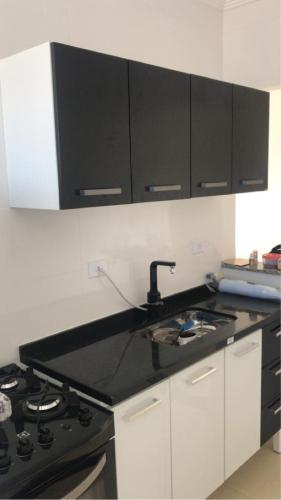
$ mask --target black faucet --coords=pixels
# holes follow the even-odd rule
[[[170,261],[153,261],[150,265],[150,289],[147,294],[147,301],[148,305],[162,305],[163,303],[161,300],[161,295],[157,287],[157,266],[166,266],[170,267],[170,272],[173,274],[175,271],[176,262]]]

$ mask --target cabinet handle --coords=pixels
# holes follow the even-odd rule
[[[265,183],[264,179],[243,179],[240,181],[241,185],[245,186],[256,185],[261,185]]]
[[[281,368],[279,369],[275,372],[275,376],[277,376],[281,374]]]
[[[276,333],[276,337],[277,337],[281,336],[281,329],[280,331]]]
[[[252,343],[247,346],[247,347],[235,352],[234,355],[238,357],[241,357],[253,351],[259,347],[259,343],[255,342]]]
[[[114,188],[108,188],[88,189],[82,189],[78,191],[79,196],[91,196],[110,195],[118,195],[122,194],[122,189],[121,187],[118,187]]]
[[[150,185],[145,187],[145,190],[149,192],[160,192],[175,191],[179,191],[183,188],[182,187],[181,185]]]
[[[228,182],[226,181],[221,181],[217,182],[204,182],[200,183],[199,187],[206,189],[215,188],[226,187],[228,186]]]
[[[158,406],[162,403],[162,400],[155,398],[154,397],[152,402],[153,403],[151,403],[135,413],[131,414],[128,415],[123,418],[125,418],[130,421],[132,421],[141,416],[152,409]]]
[[[277,415],[281,410],[281,406],[280,406],[275,410],[274,410],[273,414],[274,412],[274,415]]]
[[[217,371],[217,368],[213,367],[207,369],[207,370],[208,371],[201,375],[196,378],[189,381],[188,382],[192,383],[190,384],[195,384],[199,382],[212,374]]]

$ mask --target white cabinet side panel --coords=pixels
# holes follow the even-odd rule
[[[262,342],[262,332],[259,330],[233,344],[225,349],[225,399],[226,403],[225,412],[225,480],[231,475],[259,449],[260,445],[261,396],[261,364]]]
[[[59,195],[54,110],[51,57],[51,50],[49,42],[41,45],[7,58],[0,62],[0,78],[2,98],[5,144],[8,175],[10,206],[15,207],[46,209],[59,209]]]

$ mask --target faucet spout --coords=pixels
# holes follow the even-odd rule
[[[176,262],[172,261],[164,261],[158,260],[160,261],[155,261],[151,262],[150,267],[150,289],[147,294],[147,303],[151,305],[158,305],[162,304],[161,299],[161,295],[158,289],[157,278],[157,267],[160,266],[166,266],[170,267],[170,271],[173,275],[175,271]]]

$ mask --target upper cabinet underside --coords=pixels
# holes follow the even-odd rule
[[[267,189],[269,100],[269,94],[261,91],[124,59],[57,43],[47,43],[1,61],[1,79],[7,164],[11,206],[34,208],[61,209],[178,199],[254,191]]]

